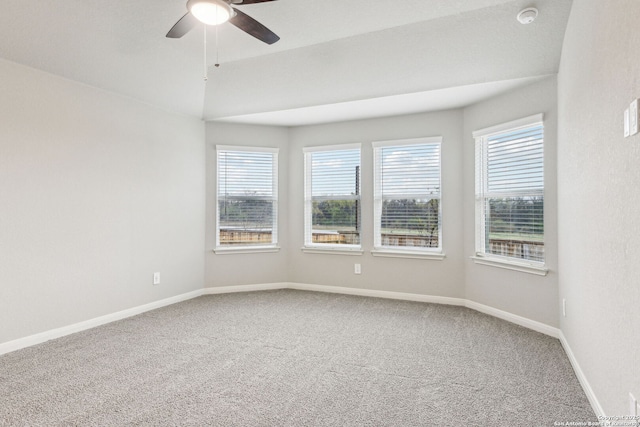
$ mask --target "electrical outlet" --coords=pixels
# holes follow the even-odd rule
[[[638,414],[638,403],[633,394],[631,393],[629,393],[630,413],[630,415],[635,416],[639,415]]]
[[[566,299],[562,299],[562,309],[563,317],[566,317]]]
[[[357,274],[361,274],[361,264],[354,264],[354,273]]]
[[[155,272],[153,276],[153,284],[156,285],[160,284],[160,272]]]

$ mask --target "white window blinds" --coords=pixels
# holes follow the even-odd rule
[[[305,149],[305,246],[328,246],[332,245],[349,246],[360,246],[360,240],[360,144],[334,147],[310,148]]]
[[[278,150],[274,149],[217,146],[217,209],[216,246],[246,246],[275,245],[277,241],[277,210],[278,182],[277,178],[278,162]]]
[[[377,142],[373,144],[374,150],[374,248],[428,250],[441,249],[441,138],[422,138],[410,140]]]
[[[474,132],[476,140],[476,249],[478,254],[505,257],[535,263],[544,263],[544,129],[541,116],[535,116],[487,131]]]

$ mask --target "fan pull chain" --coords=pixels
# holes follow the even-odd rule
[[[207,55],[207,27],[208,26],[204,25],[204,81],[206,82],[208,79]]]
[[[219,67],[220,66],[219,59],[218,37],[218,26],[215,26],[215,34],[216,52],[216,60],[215,67]]]

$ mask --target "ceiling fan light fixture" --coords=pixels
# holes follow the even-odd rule
[[[221,0],[189,0],[187,3],[187,7],[190,13],[197,19],[207,25],[218,25],[228,21],[233,15],[233,11],[230,5]]]

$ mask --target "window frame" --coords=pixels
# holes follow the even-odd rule
[[[359,201],[360,218],[361,220],[362,204],[362,143],[303,147],[304,163],[304,180],[303,184],[304,200],[304,240],[302,251],[306,253],[320,253],[342,255],[363,255],[362,242],[362,220],[359,221],[359,244],[312,243],[313,209],[312,180],[312,159],[313,153],[324,152],[339,151],[358,150],[360,159],[360,190],[358,195],[352,199]]]
[[[544,114],[538,114],[483,129],[473,132],[475,160],[475,211],[474,215],[475,221],[475,253],[471,258],[477,264],[486,265],[543,276],[547,275],[548,271],[546,264],[546,233],[544,233],[542,241],[545,247],[544,261],[538,261],[488,253],[486,251],[486,208],[488,177],[487,141],[490,137],[536,126],[542,126],[542,146],[543,188],[541,193],[544,201],[546,194],[545,127]],[[546,224],[546,204],[543,204],[543,224]],[[511,197],[517,196],[519,192],[506,193]],[[521,193],[526,192],[521,189]]]
[[[398,258],[408,258],[441,260],[445,258],[442,238],[443,234],[442,195],[442,146],[443,138],[439,136],[372,142],[373,152],[373,174],[374,190],[373,194],[374,244],[371,255]],[[439,189],[437,197],[429,197],[438,199],[438,248],[425,247],[391,246],[382,245],[382,207],[385,197],[383,193],[382,170],[382,152],[385,147],[404,147],[418,145],[438,145],[438,179]]]
[[[276,252],[280,251],[278,236],[279,200],[279,148],[271,147],[238,146],[224,145],[215,145],[216,157],[215,211],[216,211],[215,226],[215,244],[214,253],[219,254],[237,254],[271,252]],[[244,244],[220,245],[220,210],[219,206],[220,196],[220,154],[225,152],[268,153],[272,154],[272,192],[271,201],[273,202],[274,210],[272,216],[271,243],[261,244]]]

